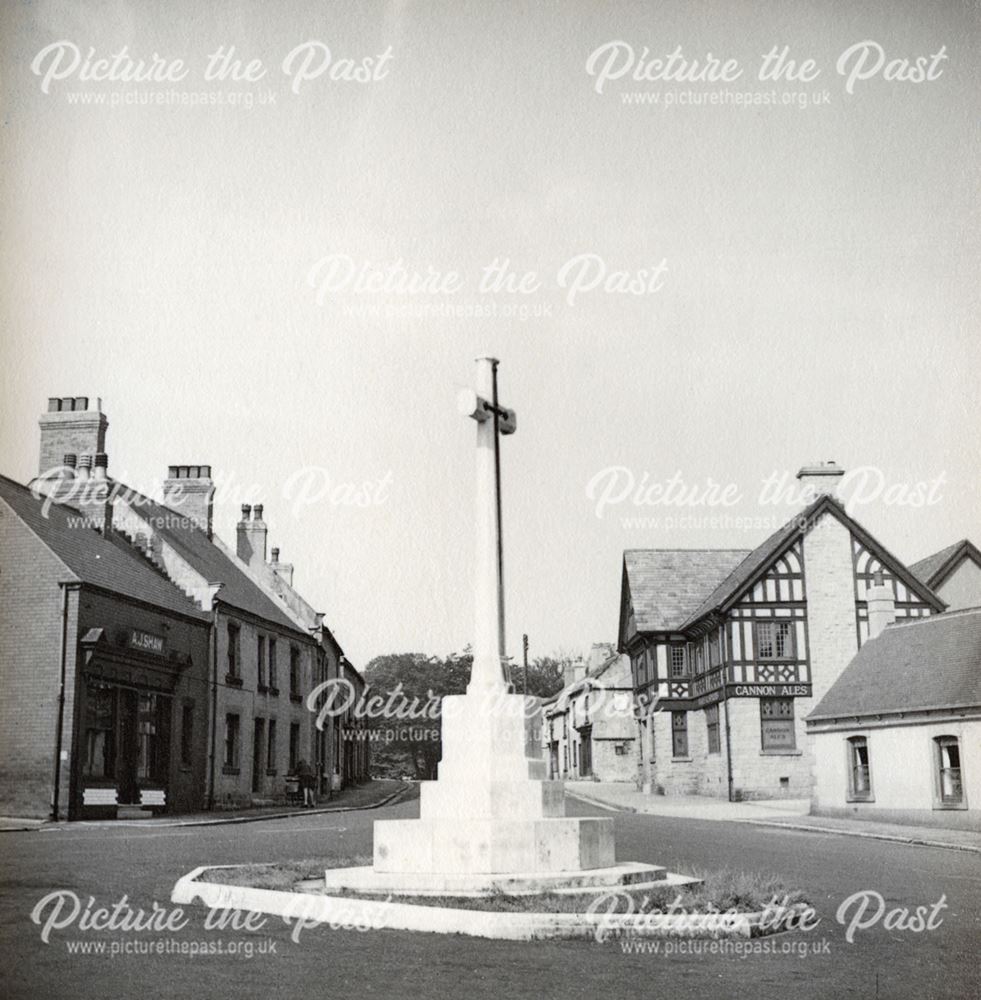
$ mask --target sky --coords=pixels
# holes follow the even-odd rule
[[[219,483],[215,528],[232,543],[240,502],[263,502],[271,541],[295,567],[295,586],[322,612],[356,665],[385,652],[449,653],[472,641],[474,425],[455,406],[480,354],[499,357],[502,401],[517,410],[518,432],[502,442],[508,652],[544,655],[616,639],[624,548],[753,548],[796,508],[760,501],[766,477],[790,484],[800,465],[832,459],[848,471],[853,515],[899,557],[910,562],[965,536],[980,541],[978,364],[978,10],[975,4],[455,2],[451,3],[4,2],[0,16],[0,225],[0,472],[24,482],[37,472],[38,418],[50,395],[102,397],[111,475],[154,493],[170,464],[211,463]],[[673,52],[674,72],[735,60],[738,79],[655,79]],[[804,79],[758,80],[764,54],[785,48]],[[156,55],[171,80],[123,80]],[[685,503],[633,502],[674,481]],[[254,78],[204,79],[209,59],[217,72],[222,60]]]

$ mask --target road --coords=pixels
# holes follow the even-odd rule
[[[981,995],[978,948],[981,938],[981,867],[975,854],[846,837],[629,814],[615,815],[618,858],[660,863],[676,870],[729,868],[773,874],[806,891],[822,920],[815,930],[768,940],[812,942],[821,954],[737,956],[625,954],[618,943],[572,942],[515,943],[388,931],[305,930],[294,943],[287,926],[274,919],[256,933],[203,929],[204,910],[189,910],[187,927],[171,934],[82,931],[77,926],[53,931],[46,945],[29,915],[42,898],[54,890],[71,890],[85,903],[111,907],[125,894],[131,906],[150,911],[155,901],[167,908],[174,880],[196,866],[369,853],[374,819],[417,816],[417,800],[375,810],[214,827],[64,826],[42,832],[6,833],[0,839],[0,938],[8,997],[82,998],[175,997],[296,997],[491,998],[665,997],[830,998],[969,998]],[[881,893],[888,908],[929,906],[946,897],[940,926],[918,934],[877,926],[858,932],[850,944],[835,917],[839,904],[860,889]],[[254,955],[106,955],[69,953],[71,942],[171,939],[252,943]],[[596,815],[604,812],[570,800],[569,814]]]

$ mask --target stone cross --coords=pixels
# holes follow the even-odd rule
[[[476,390],[463,390],[459,399],[460,411],[477,422],[476,449],[476,554],[475,577],[475,634],[473,664],[468,693],[507,691],[508,683],[504,670],[505,651],[504,630],[503,557],[501,514],[500,436],[512,434],[517,429],[515,412],[499,404],[497,392],[497,359],[490,357],[477,357]]]

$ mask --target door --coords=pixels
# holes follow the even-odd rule
[[[118,696],[117,769],[116,773],[119,804],[139,804],[140,800],[138,780],[138,772],[140,751],[139,740],[139,709],[137,692],[130,689],[119,689]]]

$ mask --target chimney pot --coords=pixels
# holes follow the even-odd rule
[[[254,513],[252,518],[257,521],[263,521],[263,510],[264,508],[262,504],[256,504],[253,509]]]
[[[63,463],[66,467],[75,468],[77,465],[77,455],[73,453],[66,453],[63,458]]]
[[[243,504],[241,507],[242,520],[245,521],[249,520],[251,513],[251,505]]]
[[[895,596],[891,585],[880,581],[882,575],[881,570],[876,575],[876,583],[869,587],[866,596],[868,613],[869,633],[869,639],[875,638],[890,624],[894,623],[896,619],[895,604]]]
[[[279,562],[280,549],[277,547],[273,547],[271,551],[272,557],[272,562],[275,563]]]

